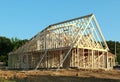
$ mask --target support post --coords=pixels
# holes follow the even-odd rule
[[[94,53],[92,49],[92,70],[94,67]]]
[[[83,68],[85,68],[85,60],[84,49],[83,50]]]
[[[108,58],[108,51],[107,53],[107,59],[106,57],[107,61],[107,67],[105,68],[109,69],[109,68],[108,64],[109,66]]]

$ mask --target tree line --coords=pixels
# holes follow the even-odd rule
[[[120,63],[120,42],[116,41],[115,41],[109,40],[111,41],[107,41],[107,44],[109,48],[111,53],[115,54],[115,43],[116,45],[116,54],[117,58],[116,59],[116,63],[117,61],[119,65]]]
[[[28,40],[27,39],[21,40],[17,38],[12,38],[10,39],[6,37],[0,36],[0,62],[5,62],[7,66],[8,58],[8,53],[15,50],[19,47],[26,43]]]
[[[25,40],[21,40],[17,38],[11,38],[11,39],[6,37],[0,36],[0,62],[6,62],[6,66],[7,65],[8,59],[8,53],[15,50],[19,47],[23,45],[24,44],[30,40],[24,39]],[[115,54],[115,41],[113,41],[109,40],[111,41],[106,41],[110,50],[111,53]],[[120,64],[120,42],[117,41],[116,44],[116,53],[117,57],[116,61]]]

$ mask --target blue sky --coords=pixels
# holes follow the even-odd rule
[[[120,0],[0,0],[0,36],[5,36],[9,38],[16,37],[20,39],[29,39],[31,38],[43,29],[49,25],[52,24],[66,20],[86,15],[92,13],[94,13],[100,26],[104,36],[106,40],[113,40],[120,41]]]

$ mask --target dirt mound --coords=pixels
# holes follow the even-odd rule
[[[108,71],[100,70],[76,70],[71,69],[67,70],[59,70],[57,71],[53,70],[49,70],[39,71],[41,70],[34,71],[36,70],[28,71],[16,71],[4,70],[0,70],[0,78],[11,79],[12,79],[16,78],[21,79],[34,76],[34,77],[37,76],[35,77],[40,76],[44,76],[59,77],[69,77],[67,76],[71,77],[75,77],[86,78],[93,78],[108,79],[115,79],[119,80],[118,79],[120,80],[120,71],[118,70],[112,70]]]

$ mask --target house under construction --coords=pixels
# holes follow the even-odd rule
[[[35,36],[28,42],[24,45],[20,47],[16,50],[8,54],[8,65],[9,69],[44,69],[49,68],[51,69],[56,68],[60,69],[61,68],[70,68],[89,69],[111,69],[115,64],[115,57],[110,55],[109,55],[108,51],[109,49],[103,36],[98,23],[94,15],[92,14],[85,16],[69,20],[51,25],[46,28],[40,32]]]

